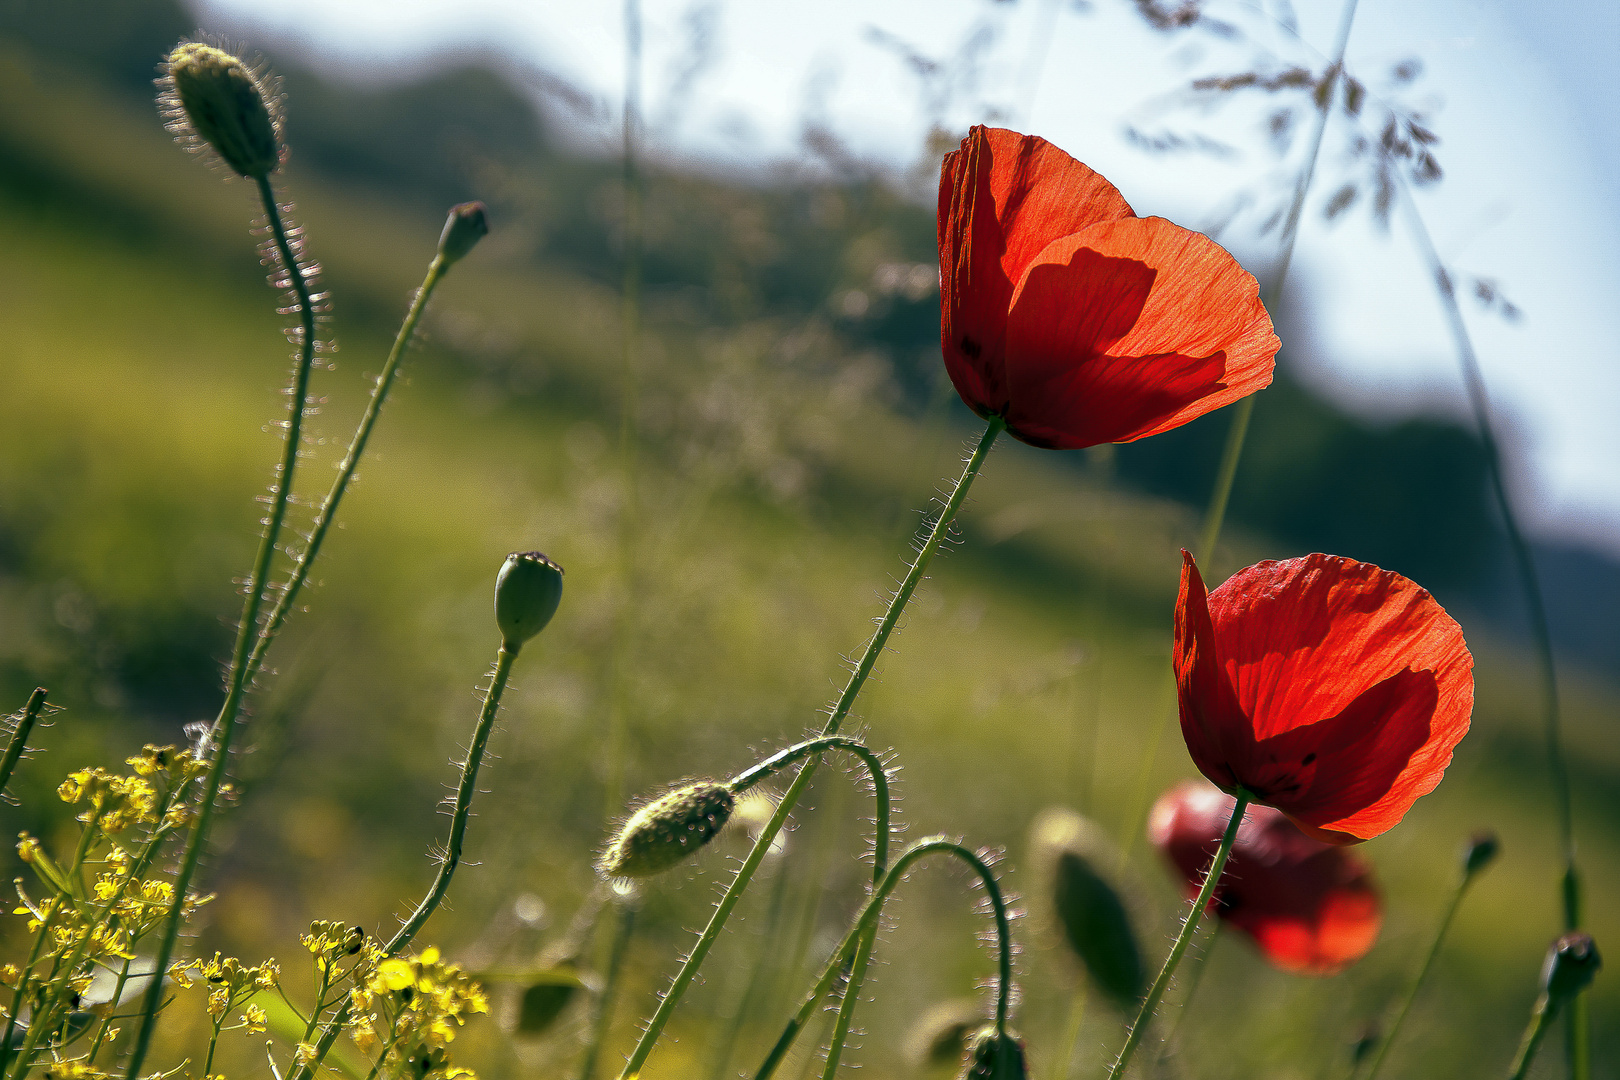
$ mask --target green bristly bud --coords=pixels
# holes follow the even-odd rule
[[[481,202],[473,201],[456,205],[451,208],[439,242],[438,253],[446,266],[451,265],[467,255],[489,231],[486,206]]]
[[[280,144],[269,98],[261,81],[239,58],[220,49],[196,41],[179,45],[168,57],[166,103],[174,115],[173,122],[214,150],[227,166],[243,177],[262,178],[274,170],[280,162]]]
[[[598,869],[604,878],[638,878],[654,876],[677,865],[710,841],[726,823],[735,807],[736,797],[726,785],[711,781],[699,781],[679,787],[640,808],[629,819],[598,861]]]
[[[1009,1033],[999,1035],[993,1025],[986,1025],[973,1035],[969,1044],[967,1067],[962,1080],[1027,1080],[1028,1072],[1022,1041]]]
[[[1125,903],[1101,867],[1118,865],[1119,860],[1097,825],[1069,810],[1054,809],[1042,814],[1035,825],[1033,842],[1036,859],[1045,872],[1051,921],[1097,986],[1121,1008],[1130,1008],[1145,992],[1147,975]]]
[[[1473,834],[1464,850],[1464,871],[1466,875],[1471,876],[1488,866],[1499,854],[1499,841],[1495,831],[1482,830]]]
[[[1550,949],[1543,971],[1543,988],[1549,999],[1556,1007],[1586,989],[1601,968],[1601,957],[1591,936],[1582,932],[1572,932],[1560,937]]]
[[[507,648],[515,649],[539,634],[551,620],[559,606],[563,585],[563,569],[540,552],[509,554],[497,577],[494,606],[497,624]]]

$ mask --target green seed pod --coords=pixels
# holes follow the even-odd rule
[[[907,1058],[919,1067],[940,1066],[961,1062],[969,1040],[985,1022],[982,1002],[971,999],[960,999],[940,1003],[930,1008],[916,1021],[906,1039]]]
[[[998,1035],[994,1025],[986,1025],[973,1034],[970,1041],[967,1064],[962,1080],[1027,1080],[1028,1072],[1022,1040],[1009,1033]]]
[[[439,242],[438,253],[446,265],[453,264],[468,254],[489,231],[486,208],[482,202],[474,201],[456,205],[451,208]]]
[[[277,124],[265,83],[237,57],[216,47],[197,42],[186,42],[173,49],[167,60],[160,98],[172,129],[210,147],[235,173],[248,178],[264,178],[280,164],[281,150]]]
[[[1118,858],[1100,829],[1086,818],[1066,809],[1054,808],[1042,813],[1034,825],[1032,843],[1036,862],[1044,872],[1049,919],[1099,988],[1120,1007],[1128,1008],[1138,1002],[1145,990],[1146,972],[1126,906],[1101,867],[1118,865]]]
[[[1464,871],[1466,875],[1471,876],[1483,869],[1495,859],[1499,852],[1499,840],[1496,833],[1490,830],[1480,830],[1471,836],[1464,850]]]
[[[537,635],[551,620],[559,605],[563,586],[563,569],[540,552],[510,554],[497,575],[494,605],[496,620],[506,647],[515,649]]]
[[[734,809],[736,797],[726,785],[711,781],[698,781],[681,786],[643,806],[632,815],[598,861],[598,870],[604,878],[638,878],[654,876],[677,865],[712,839],[725,824]]]
[[[1601,957],[1591,936],[1582,932],[1573,932],[1561,936],[1551,947],[1543,969],[1543,989],[1556,1007],[1582,991],[1590,984],[1601,967]]]

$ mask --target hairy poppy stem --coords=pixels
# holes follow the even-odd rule
[[[1463,872],[1454,889],[1445,909],[1433,940],[1418,971],[1409,986],[1387,1032],[1382,1040],[1366,1074],[1366,1080],[1375,1080],[1411,1009],[1441,949],[1455,915],[1465,894],[1477,873],[1477,868],[1465,863]]]
[[[189,888],[204,849],[249,680],[248,660],[259,630],[258,619],[286,511],[296,467],[316,342],[315,314],[306,275],[296,255],[267,174],[254,177],[271,231],[277,258],[295,298],[300,321],[299,349],[290,386],[283,452],[275,477],[270,509],[250,576],[228,677],[226,696],[209,736],[213,758],[173,887],[173,896],[161,930],[151,978],[142,1002],[141,1022],[126,1071],[127,1080],[137,1079],[152,1038],[163,997],[165,978],[178,933]]]
[[[819,766],[820,751],[809,757],[785,793],[676,976],[619,1076],[621,1080],[635,1080],[675,1009],[725,925],[731,913]],[[899,587],[891,598],[890,603],[823,728],[822,736],[836,735],[859,693],[949,529],[999,433],[1006,427],[1002,417],[992,417]]]
[[[1251,797],[1248,792],[1240,789],[1229,822],[1198,895],[1164,964],[1145,998],[1125,1044],[1110,1073],[1110,1080],[1118,1080],[1123,1076],[1173,975],[1193,937],[1223,872]]]
[[[26,742],[45,706],[47,694],[46,688],[38,687],[30,695],[21,714],[16,720],[0,763],[0,794],[2,794],[26,748]]]
[[[1474,420],[1484,451],[1492,492],[1503,521],[1513,560],[1524,593],[1541,673],[1545,742],[1552,782],[1564,868],[1560,883],[1560,897],[1565,931],[1578,930],[1583,920],[1582,890],[1574,832],[1572,788],[1563,744],[1560,700],[1554,654],[1545,605],[1530,546],[1521,531],[1506,489],[1499,446],[1494,434],[1486,385],[1450,276],[1442,262],[1410,189],[1402,187],[1411,228],[1437,287],[1452,336]],[[1590,1074],[1589,1020],[1585,995],[1572,1002],[1568,1014],[1568,1058],[1572,1080],[1585,1080]]]
[[[815,1012],[831,989],[848,956],[857,955],[862,944],[875,934],[881,907],[916,862],[933,852],[945,852],[967,863],[975,872],[988,893],[996,925],[999,969],[995,1019],[997,1034],[1005,1034],[1012,978],[1011,939],[1006,905],[994,875],[986,861],[960,843],[942,837],[920,840],[900,856],[868,899],[838,947],[830,955],[817,982],[755,1074],[754,1080],[770,1080]],[[835,1070],[842,1042],[836,1040],[829,1050],[829,1078]],[[845,992],[845,1001],[859,992],[853,980]]]

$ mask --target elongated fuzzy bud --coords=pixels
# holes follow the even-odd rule
[[[539,1038],[552,1028],[561,1014],[579,995],[586,984],[572,967],[558,966],[542,973],[521,991],[511,1023],[513,1035],[522,1038]]]
[[[438,253],[447,265],[455,263],[469,253],[488,232],[487,209],[482,202],[474,201],[457,205],[451,208],[439,242]]]
[[[1470,876],[1482,870],[1496,858],[1499,852],[1499,842],[1496,832],[1489,830],[1481,830],[1471,836],[1464,850],[1464,873]]]
[[[994,1025],[987,1025],[973,1035],[969,1044],[967,1067],[962,1080],[1027,1080],[1028,1072],[1022,1040],[1010,1033],[998,1035]]]
[[[1053,807],[1038,818],[1033,831],[1034,854],[1045,875],[1051,920],[1096,985],[1121,1008],[1133,1005],[1145,991],[1146,972],[1126,906],[1102,868],[1119,863],[1097,825],[1069,810]]]
[[[265,177],[279,165],[281,149],[270,98],[259,78],[237,57],[218,48],[198,42],[186,42],[173,49],[166,63],[166,105],[171,113],[179,106],[173,122],[183,124],[184,130],[212,148],[232,171],[249,178]]]
[[[494,605],[497,624],[507,648],[519,647],[538,634],[551,620],[559,605],[563,586],[563,569],[539,551],[510,554],[497,575]]]
[[[1590,984],[1601,967],[1601,957],[1591,936],[1582,932],[1574,932],[1563,935],[1555,942],[1549,952],[1543,971],[1543,988],[1549,999],[1556,1007],[1582,991]]]
[[[970,1039],[985,1022],[983,1004],[976,1000],[962,999],[938,1004],[930,1008],[918,1018],[907,1038],[907,1057],[913,1064],[922,1067],[960,1063]]]
[[[735,806],[736,797],[726,785],[711,781],[698,781],[677,788],[640,808],[629,819],[598,861],[598,869],[604,878],[637,878],[653,876],[674,867],[709,842],[728,820]]]

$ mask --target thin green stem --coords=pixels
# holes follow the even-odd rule
[[[305,275],[293,250],[286,225],[267,175],[257,177],[258,190],[271,229],[275,250],[296,299],[301,329],[298,355],[290,388],[283,454],[273,486],[273,495],[263,537],[252,569],[228,678],[226,697],[211,733],[213,757],[195,819],[173,885],[173,899],[159,938],[152,977],[143,1000],[142,1020],[126,1070],[126,1080],[137,1080],[154,1031],[166,973],[174,949],[190,885],[202,855],[226,769],[245,691],[248,659],[259,628],[258,619],[271,566],[284,519],[296,466],[315,348],[315,315]]]
[[[859,1003],[861,990],[875,945],[877,927],[875,923],[863,932],[858,939],[826,1054],[823,1080],[835,1080],[844,1047],[847,1041],[855,1011]]]
[[[618,903],[612,943],[602,991],[597,1003],[590,1041],[587,1047],[579,1074],[580,1080],[594,1080],[597,1063],[611,1027],[613,1011],[622,978],[622,971],[634,930],[637,907],[635,900],[626,898]]]
[[[1440,952],[1446,936],[1474,875],[1465,868],[1448,901],[1437,930],[1423,961],[1409,985],[1391,1024],[1372,1059],[1365,1080],[1375,1080]]]
[[[93,1065],[108,1034],[111,1023],[110,1013],[101,1019],[86,1060],[88,1065]],[[109,999],[109,1009],[115,1008],[120,1001],[129,977],[133,958],[124,961],[118,973],[113,991]]]
[[[1525,1080],[1537,1051],[1558,1010],[1546,993],[1542,993],[1533,1007],[1532,1015],[1513,1063],[1510,1067],[1510,1080]]]
[[[1207,967],[1208,957],[1219,940],[1223,923],[1216,921],[1205,945],[1187,961],[1190,966],[1186,987],[1174,1017],[1164,1035],[1156,1060],[1162,1061],[1172,1049],[1172,1044],[1183,1020],[1193,1001]]]
[[[749,976],[728,1015],[725,1032],[714,1055],[709,1080],[725,1080],[741,1033],[751,1015],[755,1014],[764,990],[782,923],[792,876],[788,872],[786,860],[779,855],[773,869],[774,879],[764,926],[753,941],[754,955]]]
[[[1577,861],[1572,788],[1563,742],[1561,712],[1556,666],[1549,624],[1530,545],[1521,530],[1508,495],[1499,446],[1491,420],[1488,392],[1454,287],[1411,191],[1403,187],[1403,201],[1414,237],[1433,277],[1446,315],[1476,427],[1484,449],[1490,485],[1503,522],[1513,560],[1524,593],[1541,676],[1545,746],[1550,769],[1564,868],[1559,887],[1565,931],[1579,929],[1583,918],[1582,885]],[[1570,1072],[1572,1080],[1585,1080],[1590,1071],[1588,1010],[1583,994],[1571,1004],[1567,1030]]]
[[[395,957],[408,946],[442,900],[459,864],[472,801],[477,791],[477,779],[487,743],[520,645],[512,642],[503,642],[465,760],[453,810],[451,828],[436,876],[426,896],[382,949],[386,957]],[[312,1060],[300,1065],[289,1075],[288,1080],[310,1080],[340,1033],[350,1014],[351,1002],[347,995],[322,1029]]]
[[[791,1049],[799,1034],[812,1018],[821,1001],[832,988],[846,957],[853,955],[867,934],[875,931],[882,907],[904,876],[917,861],[935,852],[947,853],[967,863],[979,878],[989,897],[995,921],[998,946],[998,982],[994,1023],[998,1033],[1005,1034],[1012,982],[1012,959],[1010,930],[1006,906],[993,872],[983,859],[961,844],[942,836],[918,841],[903,853],[872,892],[843,939],[829,957],[817,982],[785,1029],[755,1075],[755,1080],[769,1080]]]
[[[737,873],[654,1014],[621,1073],[620,1080],[630,1080],[637,1077],[676,1007],[707,955],[771,845],[813,777],[821,758],[813,754],[803,765]],[[891,599],[890,604],[824,726],[823,736],[837,734],[903,612],[949,529],[998,434],[1006,427],[1003,418],[992,417],[903,581]]]
[[[25,705],[23,712],[17,719],[6,746],[3,757],[0,757],[0,794],[4,790],[26,748],[26,741],[46,703],[47,690],[40,686],[32,692]]]
[[[436,254],[419,289],[416,293],[376,382],[365,410],[338,469],[338,474],[315,516],[306,542],[286,580],[277,591],[277,600],[249,655],[244,682],[250,686],[262,666],[267,651],[290,613],[320,551],[367,446],[388,395],[396,379],[400,365],[433,293],[451,265]]]
[[[1195,933],[1223,872],[1251,796],[1240,789],[1227,827],[1199,893],[1164,964],[1146,996],[1124,1046],[1110,1073],[1110,1080],[1118,1080],[1123,1076],[1136,1049],[1145,1034],[1156,1009]]]
[[[1083,979],[1077,985],[1072,994],[1068,1020],[1062,1044],[1060,1055],[1054,1063],[1053,1080],[1067,1080],[1072,1071],[1075,1052],[1086,1014],[1089,989],[1087,984]]]

